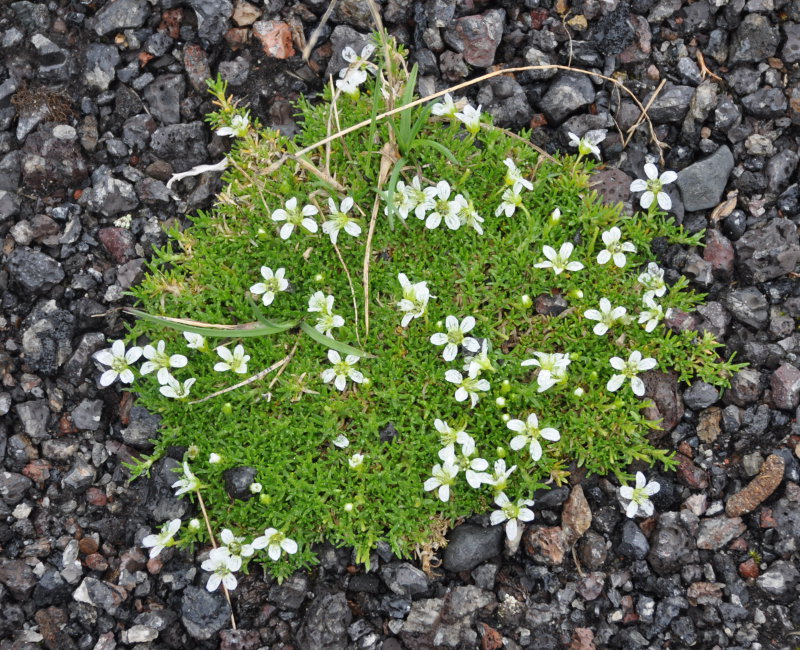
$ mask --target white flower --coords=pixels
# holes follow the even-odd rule
[[[666,171],[659,176],[657,167],[651,163],[644,164],[644,171],[648,180],[637,179],[632,182],[630,188],[630,192],[644,192],[640,198],[640,204],[642,208],[649,209],[655,199],[662,209],[666,211],[671,209],[672,205],[670,197],[663,190],[663,186],[673,182],[677,179],[677,174],[673,171]]]
[[[569,353],[547,353],[536,351],[533,354],[538,358],[532,359],[527,359],[521,362],[521,366],[538,366],[540,369],[537,378],[537,382],[539,387],[537,392],[543,392],[555,385],[566,379],[567,369],[571,362]]]
[[[236,536],[228,529],[226,528],[221,531],[220,537],[223,545],[221,548],[225,548],[231,557],[236,557],[243,558],[252,556],[255,551],[254,547],[250,544],[245,543],[245,538]]]
[[[653,358],[642,358],[641,352],[637,351],[632,351],[627,362],[619,357],[612,357],[610,360],[610,365],[621,373],[613,375],[607,384],[607,390],[614,392],[620,388],[626,379],[630,379],[632,389],[635,395],[639,397],[643,396],[645,392],[645,387],[643,381],[636,375],[640,372],[644,372],[657,366],[657,361]]]
[[[249,491],[253,494],[257,494],[261,492],[263,488],[262,484],[258,482],[254,482],[249,485]]]
[[[218,372],[222,372],[230,370],[238,374],[247,374],[247,366],[250,356],[245,354],[243,345],[237,344],[232,354],[227,347],[222,346],[216,347],[216,353],[224,360],[215,364],[214,370]]]
[[[597,145],[605,139],[607,132],[605,129],[588,130],[582,138],[571,132],[567,132],[570,140],[569,145],[578,148],[578,152],[581,157],[591,153],[596,156],[598,160],[601,160],[601,152]]]
[[[632,518],[640,514],[647,517],[651,516],[654,511],[654,507],[649,498],[659,492],[660,486],[658,482],[654,481],[647,482],[646,478],[642,472],[637,472],[635,488],[628,486],[620,486],[620,496],[627,501],[626,512],[627,517]]]
[[[264,306],[269,306],[274,300],[276,293],[285,291],[289,288],[289,283],[285,278],[285,268],[281,267],[274,271],[269,267],[263,265],[260,270],[264,281],[253,284],[250,288],[250,292],[256,295],[262,295],[262,301]]]
[[[220,136],[243,137],[247,134],[249,127],[249,120],[247,114],[243,115],[238,114],[233,116],[229,126],[221,127],[215,133]]]
[[[449,448],[454,449],[455,444],[461,445],[461,450],[464,455],[471,455],[475,449],[475,440],[463,429],[453,429],[447,422],[437,418],[434,422],[434,426],[439,433],[439,439],[444,448]]]
[[[597,257],[597,263],[603,265],[612,259],[618,268],[623,268],[626,263],[625,252],[636,253],[635,245],[630,242],[620,243],[621,233],[620,229],[615,226],[607,231],[603,232],[601,236],[606,248],[599,253]]]
[[[341,391],[345,390],[347,378],[356,383],[364,383],[364,375],[352,366],[359,361],[359,357],[355,355],[347,355],[344,361],[336,350],[328,349],[328,360],[334,365],[333,368],[326,368],[321,374],[322,380],[326,383],[334,382],[334,386]]]
[[[409,212],[412,208],[416,217],[421,220],[425,219],[428,212],[434,208],[436,203],[435,199],[438,192],[436,187],[421,188],[419,176],[415,176],[410,185],[405,185],[403,189],[406,194],[409,204]]]
[[[347,448],[350,443],[348,438],[342,434],[338,434],[333,441],[333,445],[339,448]]]
[[[445,372],[445,379],[451,383],[456,384],[455,399],[459,402],[465,401],[469,396],[472,408],[476,406],[480,397],[478,391],[484,392],[490,390],[490,385],[488,381],[484,379],[479,379],[472,375],[464,376],[456,370],[451,369]]]
[[[372,65],[368,60],[375,50],[375,46],[368,42],[362,49],[360,55],[357,55],[354,49],[347,45],[342,51],[342,58],[349,63],[349,66],[340,70],[339,74],[343,79],[348,73],[348,71],[357,70],[361,71],[368,70],[372,70]]]
[[[475,318],[471,316],[465,317],[460,324],[456,317],[451,315],[446,317],[445,324],[447,329],[446,333],[436,333],[429,338],[431,343],[438,346],[443,345],[445,346],[443,353],[444,360],[449,362],[456,358],[459,346],[463,346],[467,350],[474,353],[478,352],[480,348],[478,341],[471,337],[465,335],[474,328],[476,323]]]
[[[439,450],[438,455],[445,464],[457,467],[459,471],[465,471],[466,479],[469,485],[474,489],[478,489],[484,483],[491,479],[490,475],[484,472],[488,467],[488,462],[482,458],[471,458],[471,455],[476,451],[473,449],[468,453],[455,454],[455,448],[451,445]]]
[[[414,198],[415,196],[413,192],[409,191],[411,189],[401,180],[397,181],[393,195],[393,211],[397,213],[401,219],[406,220],[410,212],[417,207],[417,203]],[[384,208],[384,214],[389,215],[388,195],[388,191],[382,194],[382,195],[387,204]],[[415,177],[415,180],[419,186],[419,180]]]
[[[310,204],[303,206],[302,210],[297,208],[297,197],[292,197],[285,203],[285,207],[274,211],[271,216],[272,220],[277,222],[286,221],[280,228],[280,237],[285,240],[289,238],[296,227],[301,226],[311,233],[317,233],[318,226],[315,220],[310,217],[318,213],[316,206]]]
[[[502,492],[506,489],[509,476],[517,469],[516,465],[510,466],[512,467],[506,470],[506,463],[504,459],[499,459],[495,461],[493,468],[493,472],[485,483],[492,486],[493,490],[496,492]]]
[[[570,262],[569,259],[574,249],[572,242],[564,242],[557,253],[551,246],[543,245],[543,253],[547,260],[533,265],[537,268],[552,268],[555,274],[558,275],[564,271],[578,271],[584,268],[582,263],[574,261]]]
[[[480,351],[476,354],[466,359],[463,369],[471,376],[476,377],[485,371],[494,372],[495,369],[488,355],[488,347],[489,343],[488,339],[484,339]]]
[[[460,193],[455,200],[459,205],[458,214],[461,224],[471,227],[481,236],[484,231],[481,225],[485,220],[478,213],[473,201],[464,197]]]
[[[496,216],[503,214],[507,217],[512,217],[517,208],[522,206],[521,185],[514,185],[514,186],[505,190],[502,195],[502,201],[495,211]]]
[[[222,462],[222,457],[217,453],[213,452],[209,454],[209,458],[208,460],[209,464],[218,464]]]
[[[166,397],[176,399],[182,399],[188,396],[190,393],[191,386],[196,382],[196,378],[190,378],[182,383],[169,374],[168,376],[166,384],[160,387],[160,393]]]
[[[464,106],[461,112],[456,113],[455,117],[463,123],[468,131],[473,135],[477,134],[480,129],[481,106],[479,105],[477,109],[468,104]]]
[[[264,535],[253,540],[252,545],[255,549],[260,549],[267,548],[268,556],[274,561],[279,561],[282,551],[290,555],[296,553],[298,549],[297,543],[293,540],[287,537],[281,532],[273,528],[266,528]]]
[[[443,102],[434,103],[431,109],[432,114],[438,116],[443,117],[454,118],[458,110],[458,108],[450,93],[446,93],[443,98]]]
[[[667,286],[664,280],[664,270],[659,267],[656,263],[650,262],[647,267],[647,271],[639,275],[637,279],[646,289],[643,300],[648,297],[660,297],[664,296],[667,290]]]
[[[203,350],[207,349],[206,338],[200,334],[184,331],[183,335],[187,342],[187,347],[191,349]]]
[[[534,514],[527,506],[533,506],[533,500],[519,499],[516,504],[512,503],[505,494],[502,492],[495,497],[495,504],[499,506],[500,510],[492,512],[490,516],[490,521],[492,525],[497,525],[505,521],[507,522],[505,527],[507,538],[513,540],[517,538],[518,530],[518,522],[531,522],[534,518]]]
[[[352,198],[348,196],[341,201],[340,208],[337,209],[336,204],[329,196],[328,203],[330,214],[330,219],[322,224],[322,231],[329,236],[333,244],[337,243],[339,232],[343,230],[353,237],[358,237],[361,233],[361,228],[356,219],[346,214],[352,209],[354,202]]]
[[[356,470],[362,467],[364,462],[365,455],[360,453],[355,453],[348,458],[348,464],[351,469]]]
[[[660,304],[657,304],[651,295],[647,295],[643,300],[643,305],[648,308],[640,312],[638,323],[641,324],[645,323],[645,332],[652,332],[665,316],[663,308]]]
[[[199,491],[202,486],[199,480],[191,471],[187,462],[183,461],[183,475],[179,480],[172,484],[171,488],[177,488],[174,496],[179,496],[185,493]]]
[[[550,427],[539,429],[538,418],[534,412],[528,415],[526,422],[518,419],[513,419],[507,422],[507,428],[519,434],[511,439],[510,446],[514,451],[518,451],[528,445],[530,456],[533,461],[539,461],[542,455],[542,449],[539,439],[540,437],[553,442],[560,440],[560,432],[554,428]]]
[[[325,314],[331,314],[333,309],[334,298],[331,294],[326,295],[321,291],[317,291],[309,298],[308,307],[308,312],[319,312]]]
[[[159,340],[155,347],[148,344],[143,349],[143,356],[149,360],[141,365],[140,371],[143,376],[157,370],[157,378],[160,384],[167,384],[170,377],[169,368],[181,368],[186,366],[188,362],[187,358],[183,355],[178,354],[172,355],[167,355],[165,351],[165,341]]]
[[[212,574],[209,578],[206,587],[209,592],[215,591],[219,586],[221,582],[227,590],[232,591],[237,587],[238,583],[234,573],[240,569],[242,564],[242,558],[237,556],[231,556],[225,547],[219,547],[210,551],[208,559],[201,564],[202,569]]]
[[[530,180],[525,179],[513,160],[511,158],[507,158],[503,161],[507,168],[507,171],[505,175],[505,184],[512,187],[524,187],[525,189],[532,190],[533,186]]]
[[[457,230],[461,225],[461,220],[459,214],[462,206],[460,201],[456,200],[450,201],[451,187],[447,181],[439,181],[435,187],[434,204],[433,211],[427,215],[425,223],[426,228],[431,229],[438,228],[443,218],[448,228],[452,230]]]
[[[438,498],[444,502],[448,502],[450,495],[450,487],[454,482],[459,470],[459,468],[453,463],[444,462],[444,465],[436,464],[432,470],[432,477],[427,479],[424,483],[423,488],[426,491],[430,491],[437,490]]]
[[[111,348],[96,352],[93,356],[95,360],[102,364],[110,367],[110,369],[105,371],[101,376],[99,382],[101,387],[106,387],[110,385],[119,377],[121,382],[129,384],[133,383],[134,379],[134,374],[130,368],[130,364],[135,363],[142,355],[142,348],[133,346],[126,351],[124,341],[118,340],[113,342]]]
[[[431,295],[426,282],[421,282],[412,284],[404,273],[399,273],[398,278],[403,290],[403,298],[397,303],[397,307],[404,313],[401,324],[402,327],[407,327],[412,319],[424,316],[427,312],[427,305]]]
[[[600,309],[590,309],[585,311],[584,315],[587,319],[599,321],[593,328],[593,332],[599,336],[604,335],[612,326],[625,317],[627,311],[625,307],[620,306],[612,308],[610,301],[606,298],[601,298],[599,302]]]
[[[335,84],[337,89],[355,99],[359,96],[360,92],[359,87],[367,78],[367,73],[363,70],[351,68],[342,69],[346,72],[344,78],[336,80]]]
[[[151,559],[156,557],[166,547],[174,545],[174,536],[179,530],[181,526],[181,519],[173,519],[162,526],[160,533],[145,536],[142,541],[142,546],[146,548],[151,548],[149,555]]]

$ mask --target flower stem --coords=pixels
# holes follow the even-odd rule
[[[200,491],[196,492],[202,513],[207,529],[211,543],[213,548],[217,549],[217,544],[212,530],[205,504]],[[222,583],[222,587],[227,601],[231,610],[231,621],[232,629],[237,629],[230,594],[226,586]]]

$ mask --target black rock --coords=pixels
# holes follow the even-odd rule
[[[429,587],[429,582],[425,573],[407,562],[394,562],[383,566],[380,570],[380,575],[386,585],[395,593],[401,596],[412,597],[426,592]]]
[[[151,147],[156,155],[169,161],[176,172],[186,171],[192,167],[207,162],[208,155],[206,150],[207,132],[202,122],[196,122],[167,125],[156,130],[151,136]]]
[[[721,302],[736,320],[755,329],[760,329],[768,323],[769,317],[769,308],[766,298],[755,286],[741,289],[732,289],[725,292],[721,297]]]
[[[622,527],[621,538],[615,549],[617,553],[627,558],[640,560],[647,557],[650,547],[648,541],[637,524],[630,519],[626,519]]]
[[[759,63],[775,55],[780,41],[780,35],[778,27],[772,24],[769,18],[763,14],[750,13],[745,17],[735,33],[731,41],[729,62],[733,65],[744,63]]]
[[[144,89],[144,97],[150,109],[150,113],[158,119],[163,125],[176,124],[181,121],[180,104],[185,94],[185,82],[182,75],[172,74],[166,74],[158,77]]]
[[[759,227],[748,230],[735,244],[737,269],[747,283],[759,283],[785,276],[788,272],[792,272],[800,261],[800,243],[798,245],[797,226],[789,220],[777,218],[760,223]],[[760,316],[757,320],[761,322]]]
[[[450,533],[449,541],[444,553],[443,568],[448,571],[453,572],[470,571],[480,564],[501,554],[505,532],[502,526],[483,527],[471,524],[463,524],[458,526]]]
[[[615,10],[602,17],[597,23],[594,33],[594,39],[597,43],[599,48],[607,55],[616,55],[622,52],[632,41],[634,37],[634,30],[630,20],[630,9],[626,3],[620,3]]]
[[[347,645],[347,629],[353,619],[344,592],[334,593],[317,597],[310,605],[303,623],[297,635],[297,643],[300,650],[337,650]]]
[[[160,416],[152,413],[141,407],[137,406],[132,406],[130,413],[128,427],[121,429],[122,440],[127,444],[138,449],[148,449],[152,448],[152,444],[150,440],[156,438],[159,424],[161,420]]]
[[[104,6],[95,14],[93,22],[95,32],[100,36],[128,28],[136,28],[143,25],[150,11],[150,6],[147,0],[113,0]]]
[[[678,514],[674,512],[667,512],[660,517],[656,529],[650,539],[650,549],[647,559],[654,571],[660,575],[669,575],[679,571],[690,559],[694,545],[689,535],[678,519]]]
[[[785,113],[788,106],[788,101],[783,91],[778,88],[762,88],[742,98],[742,103],[748,113],[757,117],[766,119],[782,117]]]
[[[14,505],[18,503],[25,497],[28,490],[32,486],[32,481],[27,477],[16,473],[4,471],[0,473],[0,497],[7,505]]]
[[[714,404],[719,398],[719,390],[714,386],[703,381],[697,380],[683,394],[684,402],[686,406],[694,410],[700,410],[708,407]]]
[[[226,491],[231,498],[238,499],[246,501],[253,497],[253,493],[251,493],[249,487],[253,483],[257,473],[257,469],[252,467],[244,466],[231,468],[225,471],[223,475],[225,483]]]
[[[482,105],[483,109],[492,114],[495,122],[499,127],[518,128],[528,126],[533,111],[529,103],[525,92],[518,82],[508,77],[501,76],[492,79],[485,84],[478,93],[477,102]]]
[[[210,44],[218,44],[229,27],[229,22],[233,12],[233,4],[228,0],[188,0],[187,4],[194,9],[197,19],[198,36]]]
[[[208,640],[222,629],[230,625],[230,609],[221,590],[212,593],[201,587],[189,586],[183,592],[181,603],[181,620],[186,630],[193,639],[200,640]]]
[[[682,121],[687,114],[691,100],[695,92],[694,87],[683,85],[678,85],[666,84],[662,90],[650,106],[648,113],[651,119],[657,124],[672,123],[676,123]]]
[[[796,598],[795,586],[800,582],[800,573],[796,567],[790,562],[782,560],[778,560],[771,565],[767,571],[762,574],[756,579],[756,583],[761,592],[768,598],[777,602],[788,603],[793,602]]]
[[[12,279],[19,285],[25,293],[45,294],[64,279],[65,275],[60,263],[44,253],[25,247],[18,247],[9,255],[7,266]]]
[[[573,114],[591,104],[595,99],[595,91],[591,81],[587,76],[583,75],[564,74],[557,77],[551,84],[549,88],[539,103],[539,109],[544,113],[550,124],[554,126],[562,122]]]
[[[15,599],[22,601],[26,601],[34,589],[36,582],[36,576],[31,568],[22,560],[12,560],[0,557],[0,584],[4,585]]]
[[[54,300],[39,302],[23,324],[24,329],[22,339],[23,348],[26,362],[33,370],[45,375],[54,375],[60,366],[66,362],[72,353],[71,342],[75,318],[69,311],[58,309]]]
[[[734,165],[733,155],[727,146],[722,146],[708,158],[693,164],[678,173],[677,185],[680,190],[685,209],[689,212],[713,208],[719,203]]]

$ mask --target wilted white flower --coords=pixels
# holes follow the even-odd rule
[[[99,382],[102,387],[106,387],[110,385],[119,377],[121,382],[129,384],[133,383],[134,379],[134,375],[129,365],[135,363],[142,355],[142,348],[133,346],[126,351],[124,341],[118,340],[113,342],[110,349],[106,349],[96,352],[93,356],[95,360],[102,364],[110,367],[110,369],[105,371],[101,376]]]
[[[354,49],[347,45],[342,51],[342,57],[349,65],[338,72],[341,78],[347,77],[348,71],[356,70],[363,71],[372,70],[372,64],[368,61],[375,50],[375,46],[370,43],[366,43],[362,49],[360,55],[357,55]]]
[[[474,408],[477,404],[480,397],[479,392],[484,392],[490,390],[490,383],[485,379],[479,379],[472,375],[463,376],[459,371],[451,369],[445,372],[445,380],[456,385],[455,397],[456,401],[460,402],[464,401],[469,397],[471,401],[471,407]]]
[[[474,353],[479,351],[480,346],[477,340],[465,335],[473,329],[476,323],[475,318],[471,316],[467,316],[459,323],[458,319],[454,316],[450,315],[445,319],[445,325],[447,329],[446,333],[439,332],[432,335],[430,339],[431,343],[438,346],[444,345],[443,357],[445,361],[452,361],[456,357],[459,346],[462,346],[467,350]]]
[[[492,525],[497,525],[505,521],[507,522],[505,527],[507,538],[512,541],[517,538],[519,522],[528,522],[534,520],[534,513],[527,506],[533,506],[534,502],[531,500],[519,499],[516,503],[512,503],[505,494],[502,492],[495,497],[495,502],[501,509],[491,513],[490,520]]]
[[[366,80],[368,75],[365,70],[347,68],[342,70],[346,72],[344,78],[336,80],[335,84],[337,89],[356,100],[360,94],[360,85]]]
[[[142,364],[140,371],[143,376],[157,370],[157,378],[159,383],[163,385],[168,383],[170,376],[169,368],[181,368],[186,366],[188,362],[187,358],[182,354],[167,355],[165,351],[165,341],[159,340],[155,347],[148,344],[143,349],[143,356],[149,360]]]
[[[458,108],[450,93],[446,93],[443,98],[443,102],[434,103],[431,109],[432,114],[441,117],[455,118],[456,113],[458,112]]]
[[[643,381],[638,377],[638,373],[646,371],[656,367],[658,362],[653,358],[642,358],[641,351],[632,351],[627,362],[617,356],[610,358],[610,365],[621,373],[613,375],[607,384],[607,390],[614,392],[620,388],[626,379],[630,379],[631,383],[631,387],[635,395],[639,397],[643,396],[645,392],[645,387]]]
[[[475,440],[463,429],[453,429],[447,422],[437,418],[434,422],[434,426],[439,433],[439,439],[444,448],[449,448],[454,449],[455,444],[461,445],[461,450],[464,455],[471,455],[475,449]]]
[[[200,334],[184,331],[183,335],[187,342],[187,347],[191,349],[204,350],[208,350],[207,345],[205,337]]]
[[[626,512],[627,517],[632,518],[640,514],[647,517],[651,516],[654,511],[654,507],[649,497],[658,493],[660,489],[659,483],[655,481],[646,482],[648,481],[642,472],[637,472],[635,487],[625,486],[620,486],[620,496],[627,501]]]
[[[338,434],[335,439],[334,437],[333,444],[338,448],[347,448],[350,443],[348,438],[342,434]]]
[[[201,489],[202,485],[198,478],[192,473],[187,462],[183,461],[183,472],[182,476],[179,480],[172,484],[171,488],[177,488],[174,496],[179,496],[185,493],[198,491]]]
[[[263,488],[262,484],[258,482],[252,482],[249,486],[249,491],[253,494],[257,494],[261,492]]]
[[[515,213],[516,209],[522,206],[521,185],[515,185],[512,187],[505,189],[502,195],[502,200],[494,212],[497,217],[503,214],[507,217],[511,217]]]
[[[241,569],[242,562],[242,558],[237,556],[231,556],[225,547],[218,547],[209,552],[209,557],[201,565],[202,569],[212,574],[209,578],[206,587],[209,592],[214,592],[222,583],[227,590],[232,591],[237,587],[238,583],[234,573]]]
[[[663,308],[660,304],[657,304],[652,296],[648,295],[643,300],[644,306],[648,308],[640,312],[638,323],[641,324],[645,324],[645,332],[652,332],[665,316]]]
[[[427,305],[431,295],[426,282],[420,282],[412,285],[405,273],[399,273],[398,278],[403,290],[403,298],[397,303],[397,307],[404,313],[401,323],[401,327],[407,327],[411,320],[415,318],[419,318],[427,313]]]
[[[260,270],[264,281],[251,285],[250,292],[256,295],[262,295],[262,302],[264,306],[269,306],[274,300],[276,294],[287,290],[289,286],[289,282],[285,278],[285,268],[281,267],[274,271],[269,267],[263,265]]]
[[[251,544],[247,544],[244,537],[238,537],[233,534],[231,530],[226,528],[219,534],[223,545],[219,548],[225,548],[230,556],[242,558],[253,556],[255,549]]]
[[[142,541],[142,546],[146,548],[150,548],[149,557],[154,559],[165,548],[174,545],[174,536],[179,530],[181,526],[181,520],[177,518],[163,524],[160,533],[156,534],[151,534],[144,537]]]
[[[656,263],[650,262],[647,267],[647,271],[639,275],[637,279],[646,289],[643,300],[648,297],[660,297],[664,296],[667,290],[667,286],[664,280],[664,270],[659,267]]]
[[[624,318],[627,312],[626,308],[621,306],[613,307],[607,298],[601,298],[599,302],[600,309],[589,309],[584,312],[584,315],[587,319],[599,321],[593,328],[593,332],[599,336],[604,335],[611,327]]]
[[[223,360],[215,364],[214,370],[218,372],[222,372],[230,370],[238,374],[247,374],[247,366],[250,356],[245,354],[244,345],[237,344],[232,354],[226,346],[220,346],[216,348],[216,352]]]
[[[493,472],[490,476],[488,481],[484,481],[487,485],[491,485],[495,492],[502,492],[506,489],[509,476],[518,468],[514,465],[507,469],[505,460],[503,458],[496,460],[493,466]]]
[[[285,240],[289,238],[296,227],[301,226],[311,233],[316,233],[318,229],[317,222],[311,217],[319,212],[315,205],[305,205],[302,209],[298,209],[296,196],[286,201],[284,208],[277,209],[272,213],[271,218],[273,221],[280,222],[285,221],[280,230],[280,237]]]
[[[575,261],[568,261],[574,249],[574,245],[570,242],[564,242],[557,253],[551,246],[543,245],[543,253],[547,260],[533,265],[537,268],[552,268],[556,276],[565,271],[579,271],[585,267],[582,263]]]
[[[536,366],[540,368],[537,378],[537,382],[539,386],[537,392],[543,392],[562,381],[566,378],[568,366],[570,365],[571,361],[569,353],[547,353],[534,351],[535,359],[527,359],[521,362],[521,366]]]
[[[334,382],[334,386],[341,391],[345,390],[347,379],[349,379],[356,383],[364,383],[364,375],[353,367],[360,359],[357,355],[347,355],[343,361],[340,355],[336,350],[328,349],[328,359],[333,364],[333,368],[326,368],[321,374],[322,380],[326,383]]]
[[[213,464],[218,464],[222,462],[222,458],[220,454],[212,452],[209,455],[208,463]]]
[[[252,545],[255,549],[259,549],[267,548],[268,555],[274,561],[279,561],[282,552],[292,555],[297,552],[298,546],[296,542],[274,528],[266,528],[264,535],[253,540]]]
[[[474,135],[477,134],[480,129],[481,106],[479,105],[477,109],[468,104],[464,106],[461,112],[456,113],[454,116],[464,124],[468,132]]]
[[[644,192],[640,198],[640,204],[642,208],[649,209],[655,200],[662,209],[666,211],[671,209],[672,205],[671,200],[667,193],[663,191],[663,186],[673,182],[677,179],[677,174],[673,171],[664,171],[659,178],[658,168],[653,163],[648,163],[644,165],[644,170],[647,180],[641,179],[636,179],[630,184],[630,192]]]
[[[553,427],[539,428],[538,417],[534,412],[528,415],[526,422],[518,419],[513,419],[507,422],[507,427],[518,434],[511,439],[510,446],[515,452],[527,446],[532,460],[536,461],[540,460],[542,453],[542,448],[538,438],[543,438],[550,441],[556,441],[560,440],[560,432]]]
[[[343,230],[353,237],[358,237],[361,233],[361,227],[355,218],[351,217],[347,213],[353,208],[354,202],[352,198],[348,196],[341,201],[340,208],[338,208],[332,198],[328,197],[328,204],[330,212],[330,218],[322,224],[322,231],[329,236],[333,244],[337,243],[339,232]]]
[[[605,129],[588,130],[582,138],[571,132],[568,133],[570,147],[578,147],[579,156],[584,156],[591,153],[596,156],[598,160],[601,160],[601,152],[597,145],[605,139],[607,132]]]
[[[506,185],[513,187],[524,187],[525,189],[532,190],[533,188],[531,181],[526,179],[511,158],[507,158],[503,161],[507,168],[504,180],[505,180]]]
[[[601,236],[606,248],[599,253],[597,257],[597,263],[603,265],[613,259],[615,265],[620,268],[624,267],[626,263],[626,259],[625,252],[632,253],[636,252],[635,246],[630,242],[626,242],[620,243],[621,233],[620,229],[615,226],[607,231],[603,232]]]
[[[217,129],[216,134],[220,136],[243,137],[247,134],[249,127],[249,121],[248,114],[242,115],[237,114],[232,117],[230,124],[230,126],[225,126]]]
[[[480,351],[473,356],[467,358],[463,368],[469,375],[476,377],[485,371],[494,372],[495,370],[491,360],[488,355],[488,347],[489,343],[488,339],[484,339]]]
[[[365,456],[361,453],[353,453],[348,459],[348,464],[351,469],[355,470],[360,469],[363,465]]]

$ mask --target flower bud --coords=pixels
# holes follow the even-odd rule
[[[507,453],[506,449],[502,447],[497,447],[496,450],[496,454],[498,458],[498,459],[506,457]]]
[[[584,295],[583,291],[579,289],[572,289],[567,294],[569,298],[577,300],[583,299]]]
[[[258,228],[257,235],[258,239],[262,240],[262,241],[267,239],[267,235],[266,231],[262,228]]]
[[[218,464],[222,461],[222,457],[218,454],[216,453],[210,453],[208,462],[211,464]]]
[[[497,406],[502,408],[506,406],[506,399],[501,396],[495,399],[495,401]]]
[[[227,402],[223,404],[221,408],[222,412],[226,415],[230,415],[232,413],[233,409],[231,402]]]
[[[501,417],[501,418],[504,422],[508,422],[511,418],[509,414],[508,413],[504,413]]]
[[[511,390],[511,385],[510,380],[506,379],[502,381],[501,386],[501,393],[506,394],[510,392]]]
[[[187,451],[187,455],[190,460],[195,460],[199,456],[200,450],[198,446],[193,444],[188,447]]]
[[[194,518],[189,521],[188,526],[189,530],[195,532],[201,529],[201,525],[200,521],[196,518]]]
[[[550,214],[549,221],[552,226],[560,222],[561,218],[561,212],[559,208],[555,208],[555,210]]]
[[[531,307],[533,303],[532,299],[528,294],[524,294],[521,298],[521,305],[525,308],[529,308]]]
[[[253,494],[257,494],[261,492],[263,485],[257,482],[252,482],[249,487],[249,491]]]
[[[580,387],[579,387],[574,390],[574,395],[577,397],[582,397],[584,394],[584,389]]]
[[[262,493],[259,497],[259,501],[261,504],[266,506],[270,504],[272,500],[270,496],[264,493]]]
[[[322,283],[324,280],[324,275],[320,273],[319,273],[314,276],[314,281],[317,283]]]
[[[353,511],[354,507],[353,503],[349,502],[345,504],[344,507],[345,512],[349,512],[348,513]]]

